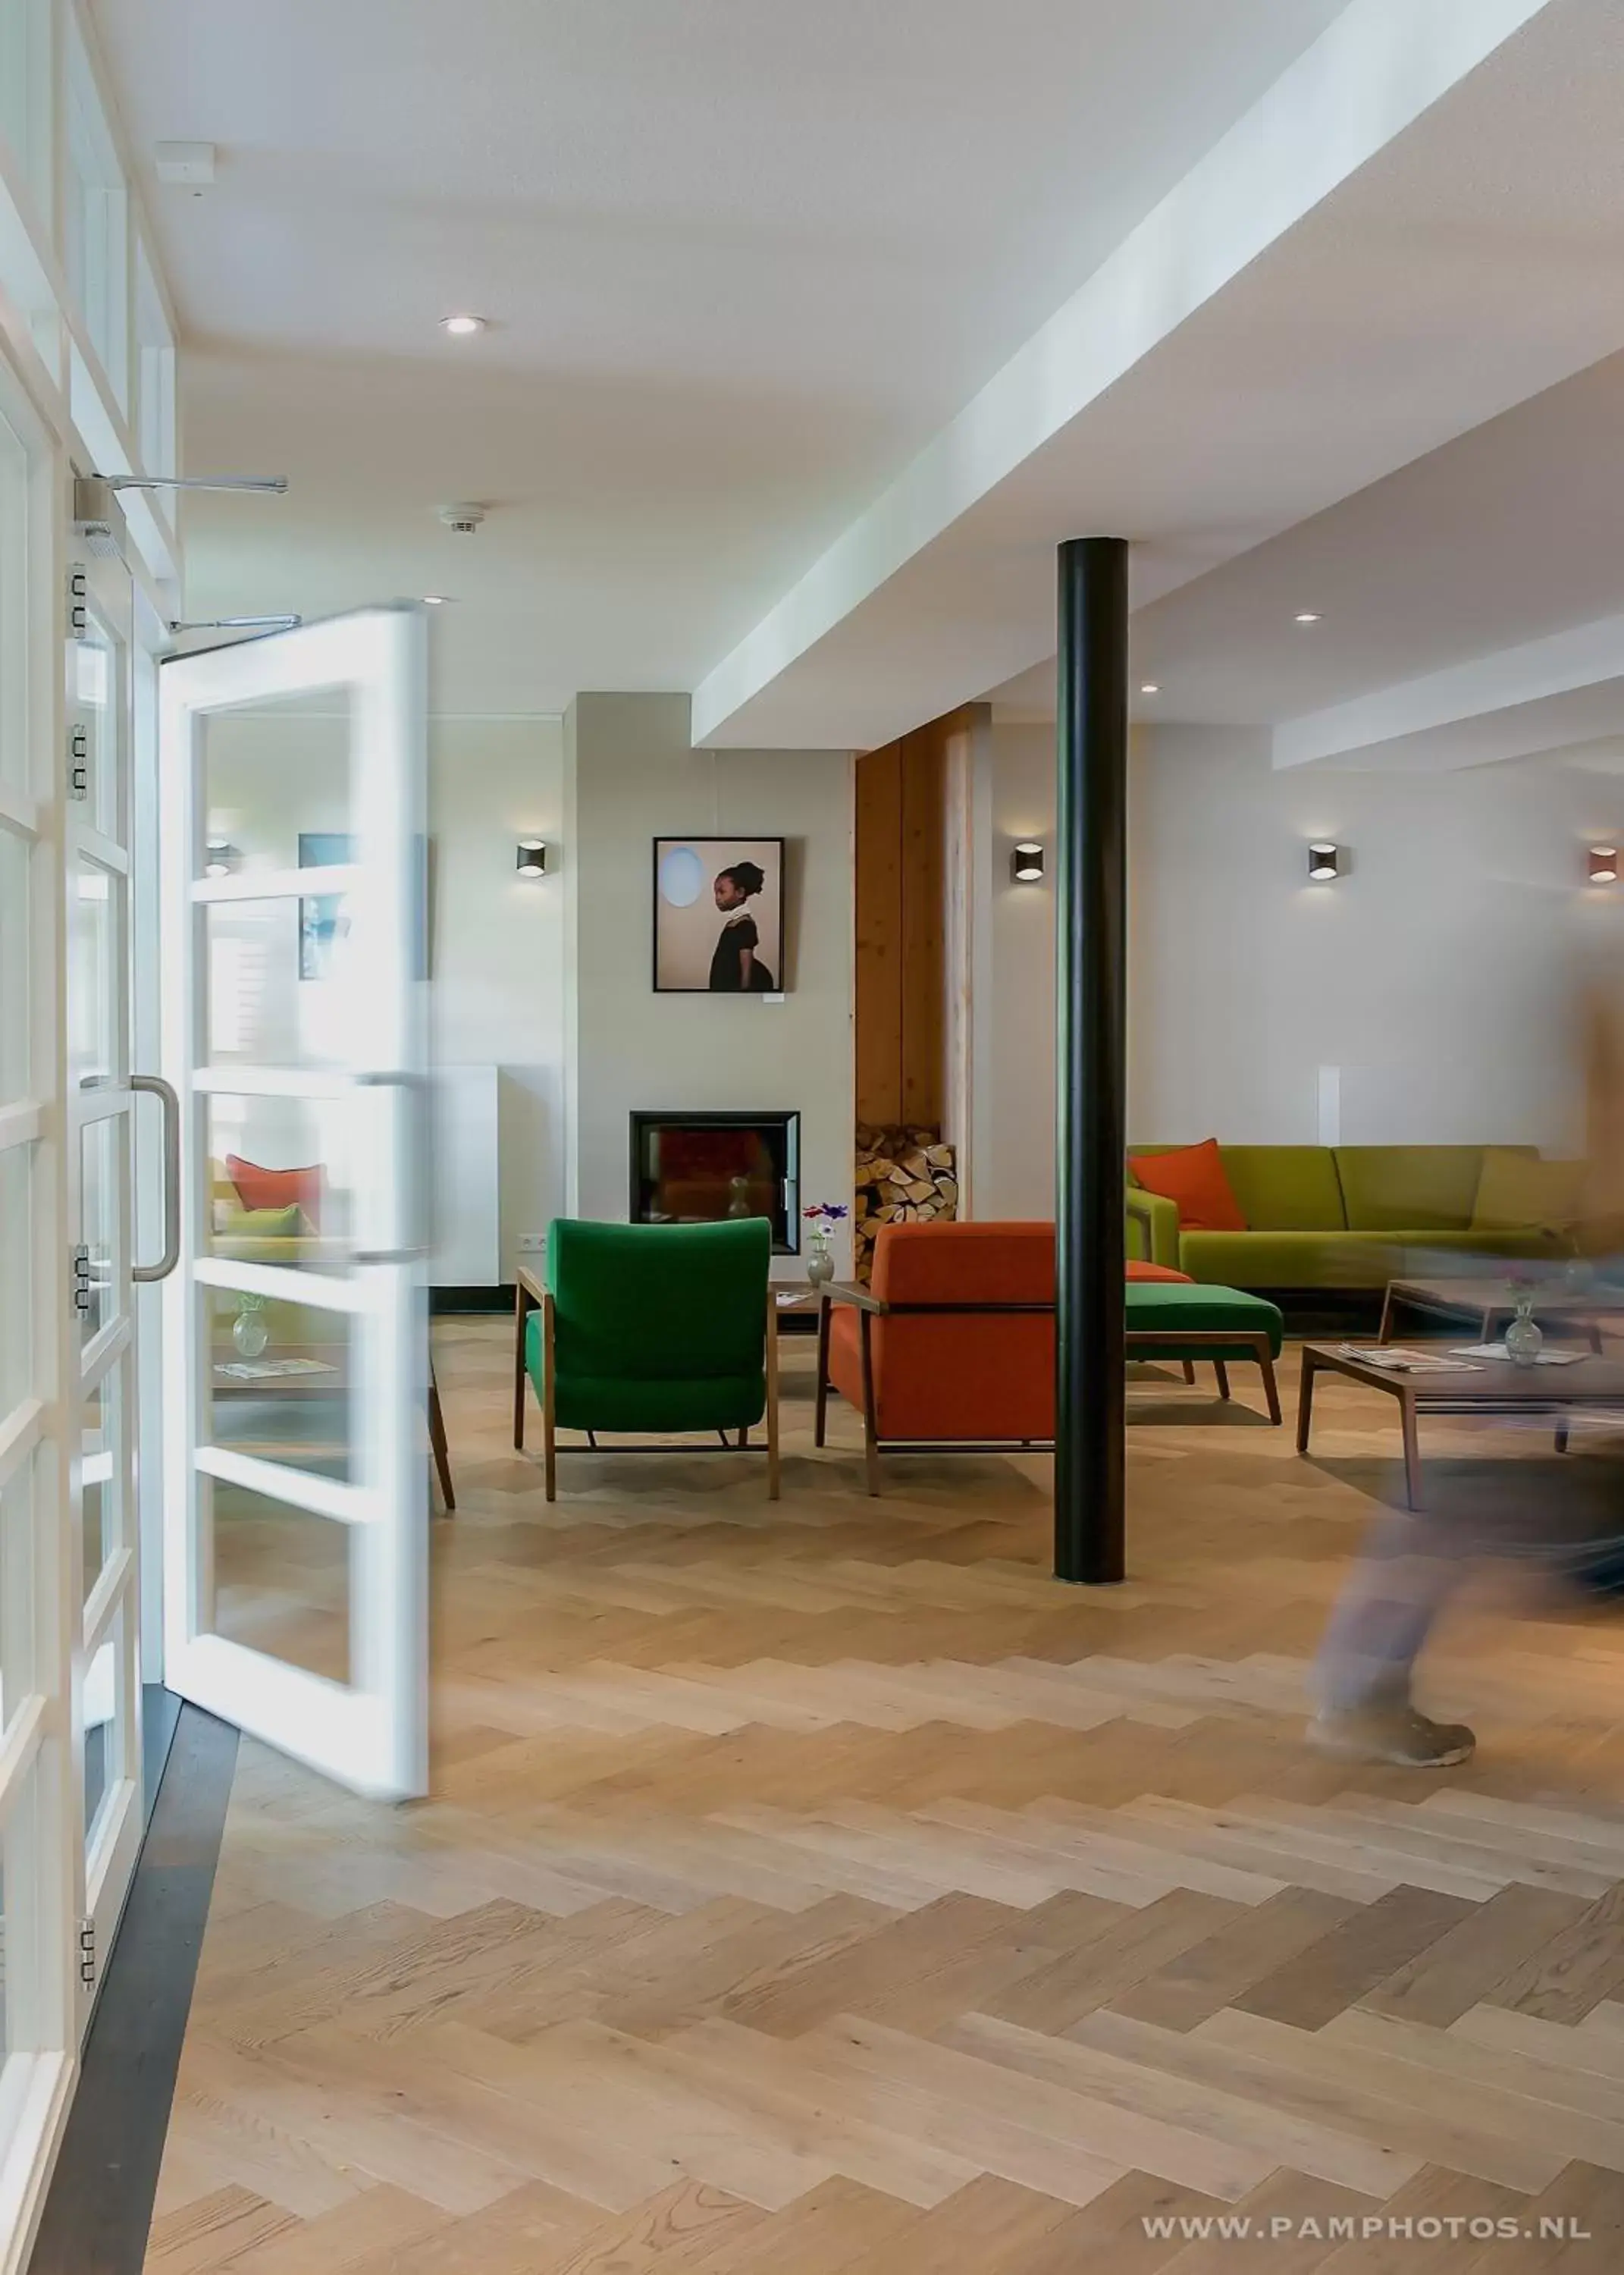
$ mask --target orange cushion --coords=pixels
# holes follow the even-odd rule
[[[1180,1209],[1180,1231],[1237,1232],[1249,1228],[1225,1171],[1216,1138],[1167,1153],[1130,1157],[1129,1165],[1141,1187],[1175,1202]]]
[[[1126,1264],[1126,1278],[1130,1282],[1177,1282],[1194,1285],[1190,1276],[1169,1267],[1138,1259],[1130,1259]]]
[[[319,1165],[291,1169],[268,1169],[230,1153],[226,1155],[226,1170],[245,1209],[254,1210],[298,1206],[313,1228],[318,1219],[323,1171]]]

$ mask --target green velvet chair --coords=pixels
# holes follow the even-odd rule
[[[547,1499],[556,1498],[556,1431],[581,1430],[595,1448],[600,1431],[661,1438],[691,1432],[715,1432],[722,1446],[748,1447],[750,1430],[765,1418],[769,1498],[780,1495],[776,1321],[768,1281],[772,1235],[765,1218],[703,1225],[646,1226],[560,1219],[548,1231],[546,1289],[539,1309],[526,1312],[521,1287],[518,1357],[542,1407]],[[522,1382],[515,1415],[515,1445],[524,1445]]]

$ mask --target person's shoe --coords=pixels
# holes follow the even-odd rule
[[[1475,1733],[1468,1726],[1439,1724],[1408,1705],[1388,1708],[1369,1707],[1322,1712],[1309,1724],[1308,1741],[1316,1750],[1334,1758],[1415,1768],[1438,1768],[1458,1765],[1470,1758],[1476,1748]]]

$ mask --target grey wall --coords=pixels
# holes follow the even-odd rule
[[[850,1198],[854,1121],[851,1028],[852,854],[850,755],[843,752],[696,752],[690,748],[687,696],[605,693],[578,696],[564,724],[569,1206],[573,1213],[623,1221],[627,1213],[629,1116],[633,1108],[796,1108],[801,1113],[803,1199]],[[652,841],[655,835],[783,836],[786,840],[786,1000],[655,994],[652,986]],[[781,1259],[783,1276],[798,1277],[799,1265]]]

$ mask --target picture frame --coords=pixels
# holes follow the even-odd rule
[[[299,898],[298,930],[298,977],[301,981],[328,979],[341,922],[343,896],[320,895]],[[298,837],[298,866],[315,868],[346,865],[354,858],[354,838],[349,832],[299,832]]]
[[[782,837],[735,835],[657,836],[653,840],[653,986],[655,993],[775,995],[785,993],[785,840]]]

